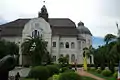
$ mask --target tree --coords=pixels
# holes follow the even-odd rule
[[[92,57],[90,56],[94,54],[94,48],[91,46],[93,45],[89,46],[89,48],[85,47],[84,49],[83,47],[83,54],[86,54],[86,57],[92,59],[89,57]],[[90,59],[90,63],[91,65],[91,61]]]
[[[106,43],[107,44],[111,41],[117,38],[115,35],[111,34],[107,34],[104,38],[104,40]]]
[[[4,40],[0,40],[0,59],[7,55],[19,55],[19,49],[18,45],[13,42],[6,41]]]
[[[47,49],[47,45],[46,42],[42,39],[43,38],[38,36],[36,37],[32,38],[34,37],[29,37],[25,39],[21,46],[22,52],[22,54],[26,54],[32,58],[32,65],[41,65],[43,60],[43,56],[47,54],[48,53]]]
[[[69,62],[67,56],[65,57],[60,57],[58,60],[62,67],[68,66]]]

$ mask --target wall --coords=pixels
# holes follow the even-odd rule
[[[68,53],[69,57],[69,63],[71,63],[71,55],[74,54],[75,55],[75,59],[77,59],[77,63],[80,63],[78,64],[83,63],[82,59],[81,50],[78,50],[77,36],[76,38],[76,36],[74,37],[65,37],[57,36],[53,36],[52,38],[52,42],[56,42],[56,47],[52,47],[52,55],[56,56],[56,59],[59,59],[60,54],[63,54],[63,56],[66,56]],[[64,43],[64,48],[60,48],[60,47],[59,43],[62,42]],[[75,48],[71,48],[71,42],[74,42],[75,44]],[[69,42],[69,48],[65,48],[65,43],[68,42]]]

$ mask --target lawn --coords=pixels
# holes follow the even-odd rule
[[[90,73],[101,78],[104,78],[106,80],[117,80],[115,78],[111,76],[112,77],[106,77],[102,75],[97,73],[98,72],[89,71],[89,73]]]

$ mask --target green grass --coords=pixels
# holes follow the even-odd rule
[[[96,72],[90,71],[88,72],[90,73],[101,78],[104,78],[106,80],[117,80],[115,78],[111,76],[112,77],[106,77]]]

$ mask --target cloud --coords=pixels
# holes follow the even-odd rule
[[[120,0],[46,0],[46,3],[45,3],[48,10],[49,15],[50,19],[51,17],[58,18],[69,18],[73,20],[76,24],[80,21],[82,21],[84,22],[86,27],[88,27],[93,34],[94,36],[98,36],[103,37],[107,34],[110,33],[116,34],[117,32],[115,24],[116,20],[119,24],[120,22],[120,9],[119,11],[120,4],[119,6]],[[0,3],[0,16],[2,16],[2,18],[8,21],[12,21],[19,18],[30,18],[37,17],[37,15],[41,8],[43,4],[43,2],[39,0],[2,0]]]

